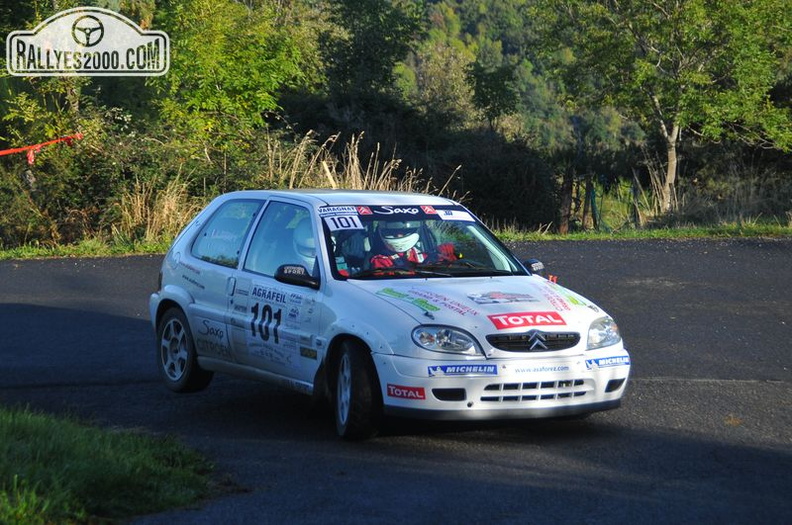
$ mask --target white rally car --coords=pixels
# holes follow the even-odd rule
[[[157,338],[158,365],[167,387],[180,393],[206,388],[214,372],[268,381],[332,402],[338,434],[351,439],[375,435],[381,416],[393,415],[437,419],[492,419],[578,416],[619,407],[631,367],[616,322],[592,302],[538,274],[530,264],[521,264],[471,212],[455,201],[435,196],[401,193],[318,190],[310,191],[248,191],[220,195],[180,233],[162,263],[160,289],[150,297],[150,311]]]

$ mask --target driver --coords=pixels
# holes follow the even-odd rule
[[[381,223],[377,229],[383,246],[383,253],[373,256],[370,261],[372,268],[407,267],[426,262],[439,262],[456,260],[452,243],[446,243],[439,246],[436,254],[430,254],[419,249],[418,244],[420,238],[419,229],[420,221],[391,221]]]

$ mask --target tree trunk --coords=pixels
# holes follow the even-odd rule
[[[574,167],[568,166],[564,173],[561,189],[560,216],[560,221],[558,230],[559,234],[564,235],[569,232],[569,226],[572,213],[573,192],[574,172]]]
[[[585,188],[583,206],[582,223],[582,227],[584,231],[592,229],[598,230],[598,226],[593,194],[595,190],[593,182],[593,176],[591,172],[588,172],[585,177]]]
[[[672,199],[678,168],[678,163],[677,146],[680,133],[680,127],[677,122],[673,122],[670,131],[661,117],[660,122],[660,128],[663,136],[666,142],[667,154],[667,164],[665,177],[661,184],[659,189],[660,193],[659,198],[661,212],[666,214],[672,211]],[[655,105],[659,108],[659,104],[655,98]]]
[[[669,213],[672,209],[672,198],[674,191],[678,166],[678,161],[676,140],[667,142],[667,167],[661,190],[661,209],[663,213]]]

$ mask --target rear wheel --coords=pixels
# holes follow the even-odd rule
[[[334,411],[338,435],[348,439],[365,439],[376,435],[382,408],[382,399],[376,371],[367,348],[360,344],[350,341],[342,342],[341,353],[336,367],[335,382]]]
[[[171,308],[165,312],[159,323],[157,332],[158,340],[157,360],[160,373],[167,387],[176,392],[192,392],[204,389],[211,381],[214,373],[201,369],[198,363],[193,338],[186,318],[183,312],[177,308]]]

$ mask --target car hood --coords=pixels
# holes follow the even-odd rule
[[[380,280],[376,281],[350,280],[356,286],[408,314],[419,324],[435,324],[455,326],[479,333],[516,332],[538,329],[545,331],[575,331],[585,333],[593,320],[607,315],[590,301],[572,291],[538,276],[505,276],[501,277],[426,279]]]

